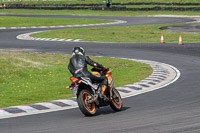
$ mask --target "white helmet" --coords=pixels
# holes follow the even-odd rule
[[[72,55],[75,55],[76,54],[85,56],[85,50],[81,47],[74,47],[72,51]]]

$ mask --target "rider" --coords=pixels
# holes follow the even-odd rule
[[[70,58],[70,62],[68,66],[68,68],[72,75],[77,78],[82,77],[86,77],[90,78],[93,83],[100,83],[99,91],[100,95],[99,94],[100,98],[106,98],[104,94],[104,93],[106,89],[108,84],[108,80],[106,76],[104,75],[95,75],[88,71],[87,66],[88,63],[90,65],[97,69],[102,70],[108,70],[108,68],[103,66],[100,64],[96,62],[95,62],[88,57],[90,56],[85,56],[85,52],[83,48],[81,47],[74,47],[72,53],[72,57]]]

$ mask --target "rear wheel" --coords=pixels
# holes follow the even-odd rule
[[[92,96],[91,97],[91,92],[89,90],[83,89],[79,94],[77,98],[77,101],[80,109],[83,114],[87,116],[91,116],[95,115],[96,111],[96,107],[94,102],[90,103]]]
[[[122,100],[120,95],[118,91],[118,89],[117,91],[114,87],[113,89],[113,94],[112,99],[110,104],[111,108],[115,111],[121,111],[123,106]]]

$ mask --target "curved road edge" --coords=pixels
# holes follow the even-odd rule
[[[121,59],[126,59],[143,63],[149,64],[153,69],[153,73],[147,78],[141,81],[137,82],[136,83],[123,86],[117,88],[123,98],[127,98],[133,96],[134,96],[152,91],[162,88],[171,84],[177,80],[180,76],[180,71],[176,68],[170,65],[158,62],[145,60],[123,58]],[[52,112],[56,111],[70,109],[79,107],[78,106],[76,100],[76,98],[68,98],[70,99],[65,99],[57,100],[49,102],[37,103],[28,105],[12,106],[13,107],[0,108],[0,119],[23,116],[36,114],[43,113]],[[111,57],[114,58],[116,57]]]
[[[113,20],[117,22],[104,23],[92,24],[87,24],[73,25],[67,25],[53,26],[38,26],[24,27],[0,27],[1,30],[16,29],[45,29],[49,28],[47,29],[58,28],[65,28],[84,27],[96,26],[100,26],[111,25],[120,24],[127,23],[127,21],[121,20]]]
[[[199,32],[199,28],[200,16],[196,16],[178,15],[147,15],[147,17],[155,17],[174,18],[189,18],[195,20],[191,22],[186,22],[186,24],[179,24],[168,26],[160,27],[161,30],[167,30],[177,32]],[[43,31],[31,32],[18,35],[16,38],[20,40],[27,40],[44,41],[50,41],[67,42],[85,42],[102,43],[127,43],[125,42],[106,42],[90,41],[86,41],[83,39],[73,39],[67,38],[69,39],[53,38],[43,38],[31,37],[31,33],[32,34],[48,31],[50,30],[45,30]],[[10,27],[8,28],[4,27],[0,27],[0,29],[26,29],[33,28],[50,28],[48,29],[57,28],[66,28],[83,27],[100,26],[111,25],[127,23],[127,21],[121,20],[113,20],[117,22],[109,23],[91,24],[75,25],[57,26],[48,26],[30,27]],[[191,28],[188,28],[189,27]]]

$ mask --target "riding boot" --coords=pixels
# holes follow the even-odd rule
[[[99,89],[99,94],[101,95],[99,95],[101,99],[108,100],[109,100],[104,93],[105,93],[105,92],[108,87],[106,85],[102,85]]]

